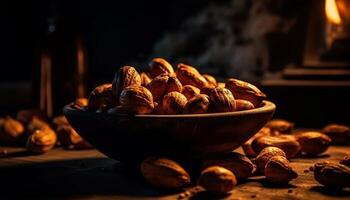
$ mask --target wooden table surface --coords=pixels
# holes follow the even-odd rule
[[[95,199],[125,199],[129,200],[136,199],[179,199],[180,194],[184,191],[176,192],[171,192],[155,189],[143,182],[141,178],[129,172],[119,163],[106,157],[97,151],[93,150],[76,151],[57,148],[43,155],[29,155],[23,148],[5,147],[0,147],[0,151],[6,150],[8,154],[0,156],[0,199],[86,199],[90,200]],[[331,147],[325,154],[317,158],[309,159],[301,158],[293,159],[292,166],[297,170],[299,177],[286,186],[280,186],[272,185],[266,182],[263,177],[254,177],[247,181],[239,184],[231,194],[224,196],[213,196],[198,188],[191,188],[185,189],[190,192],[189,197],[184,198],[196,200],[207,199],[228,199],[232,200],[239,199],[285,199],[289,200],[302,199],[309,200],[338,199],[350,199],[350,188],[337,191],[327,189],[318,184],[313,178],[313,172],[304,172],[317,161],[330,160],[338,161],[345,155],[350,153],[350,147]]]

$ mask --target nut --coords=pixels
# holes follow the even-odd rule
[[[300,144],[298,142],[294,136],[290,135],[280,135],[276,136],[266,136],[255,138],[252,143],[252,148],[253,148],[255,152],[259,152],[264,148],[270,146],[272,146],[277,147],[281,149],[286,153],[286,157],[289,158],[296,156],[301,148]]]
[[[148,90],[149,89],[153,96],[154,100],[158,102],[158,101],[162,100],[163,96],[168,93],[171,92],[175,91],[177,92],[181,92],[182,88],[182,84],[181,83],[176,77],[176,76],[168,74],[161,74],[153,79],[147,86]]]
[[[112,84],[104,84],[97,86],[91,93],[89,97],[88,104],[88,109],[95,110],[99,109],[101,106],[105,105],[109,107],[113,106],[114,105],[113,101],[112,88]]]
[[[121,92],[119,100],[120,104],[119,108],[127,113],[132,114],[147,114],[152,112],[154,108],[153,99],[151,92],[146,88],[142,86],[134,85],[132,85],[127,87]]]
[[[59,141],[63,147],[70,149],[88,149],[93,147],[83,139],[71,126],[65,125],[60,125],[56,130],[57,136]]]
[[[120,68],[117,73],[116,73],[112,83],[112,97],[113,105],[111,106],[119,105],[119,102],[118,102],[120,94],[124,89],[125,88],[132,85],[136,85],[141,86],[141,78],[139,74],[135,68],[130,66],[125,66],[121,68]],[[107,104],[106,104],[107,106],[109,105]]]
[[[62,115],[60,116],[58,116],[54,118],[52,122],[54,125],[54,127],[64,126],[68,126],[70,125],[66,117]]]
[[[235,99],[231,92],[228,89],[224,88],[218,88],[220,87],[213,89],[210,93],[210,100],[212,101],[215,113],[216,112],[230,112],[235,111],[236,107]]]
[[[55,146],[57,139],[57,137],[54,131],[50,129],[45,129],[41,130],[37,130],[32,134],[28,137],[27,144],[27,149],[31,152],[37,154],[41,154],[46,152],[53,148]]]
[[[250,102],[246,100],[240,99],[236,99],[236,111],[240,111],[253,109],[255,108],[253,104]]]
[[[282,134],[288,134],[292,133],[292,131],[294,127],[294,123],[281,119],[274,119],[270,121],[266,124],[266,127],[269,127],[271,130],[276,131]]]
[[[140,75],[141,81],[141,85],[145,87],[153,80],[144,72],[143,71]]]
[[[242,145],[242,148],[245,154],[250,157],[256,157],[257,155],[254,151],[251,145],[254,139],[261,136],[267,136],[271,135],[271,130],[269,128],[265,127],[264,127],[261,129],[252,137]]]
[[[44,113],[37,109],[23,109],[25,110],[20,110],[17,114],[16,119],[21,122],[25,126],[29,124],[31,120],[35,117],[41,119],[41,120],[45,120],[47,118]]]
[[[235,152],[231,152],[228,154],[205,159],[201,164],[201,169],[203,169],[207,168],[211,166],[219,166],[227,169],[231,171],[235,175],[237,179],[245,179],[252,176],[256,170],[256,166],[245,156],[239,153]]]
[[[265,167],[267,163],[272,157],[277,156],[281,156],[286,157],[286,155],[282,149],[275,147],[267,147],[263,149],[253,161],[255,165],[256,163],[257,168],[257,172],[262,173],[264,173]]]
[[[86,98],[77,98],[74,103],[73,106],[74,107],[77,109],[85,109],[88,105],[88,99]]]
[[[2,120],[0,127],[0,142],[8,145],[11,144],[15,144],[22,141],[21,140],[24,138],[24,128],[22,124],[18,121],[8,116],[6,118]]]
[[[225,86],[226,84],[222,82],[218,82],[217,85],[217,87],[225,88]]]
[[[349,187],[350,185],[350,181],[349,183],[350,177],[350,168],[346,166],[341,164],[325,162],[320,162],[322,163],[316,163],[314,166],[314,177],[318,182],[326,187],[335,188],[340,188]]]
[[[208,83],[206,80],[195,68],[188,65],[183,64],[179,64],[177,69],[176,74],[178,78],[183,85],[192,85],[200,89],[205,86],[209,84]]]
[[[298,176],[297,172],[292,169],[288,160],[283,156],[272,156],[274,157],[270,158],[265,167],[264,173],[267,180],[273,183],[277,183],[284,184],[289,182],[293,179],[297,178]]]
[[[164,158],[149,157],[144,160],[141,164],[141,172],[146,181],[155,187],[173,189],[177,189],[182,187],[189,183],[190,183],[190,176],[179,164],[174,161]]]
[[[182,94],[178,92],[170,92],[163,97],[162,104],[162,109],[165,115],[166,114],[178,114],[182,113],[187,102],[187,101],[186,97]]]
[[[332,144],[340,145],[344,144],[348,144],[350,140],[350,127],[344,125],[336,124],[330,124],[324,127],[322,132],[323,132],[329,136],[332,140]]]
[[[205,78],[209,85],[214,86],[212,87],[217,87],[217,83],[216,79],[212,76],[208,74],[203,74],[202,76]]]
[[[197,88],[191,85],[186,85],[182,87],[181,93],[189,100],[195,96],[199,94],[200,94],[200,90]]]
[[[326,151],[328,148],[331,142],[331,139],[326,135],[322,133],[318,132],[303,132],[305,133],[301,133],[296,136],[298,142],[300,143],[301,147],[301,153],[308,155],[314,156],[322,153]]]
[[[212,166],[208,168],[201,172],[198,182],[198,184],[204,188],[208,191],[214,193],[227,193],[231,191],[236,186],[237,182],[235,175],[230,171],[229,170],[219,166]]]
[[[345,156],[340,162],[340,164],[342,164],[346,166],[350,167],[350,156],[348,155],[349,156]]]
[[[209,98],[207,95],[201,94],[199,94],[189,100],[185,106],[183,113],[186,114],[200,114],[205,113],[208,111],[210,103]]]
[[[266,98],[266,95],[262,92],[255,86],[249,83],[236,79],[231,78],[226,82],[225,87],[230,90],[236,99],[243,99],[251,102],[252,104],[253,102],[254,107],[259,107],[264,99]]]
[[[215,86],[209,85],[202,87],[200,91],[201,94],[205,94],[209,96],[210,96],[210,92],[214,89],[215,89]]]
[[[43,130],[50,129],[50,128],[49,124],[42,120],[36,117],[34,117],[29,123],[27,127],[27,130],[29,135],[33,133],[37,130]]]
[[[168,74],[174,74],[174,70],[170,63],[165,60],[166,59],[158,58],[154,58],[149,64],[150,70],[150,74],[152,78],[154,78],[160,75],[165,73]]]

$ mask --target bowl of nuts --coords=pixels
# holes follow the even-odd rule
[[[162,156],[193,159],[215,154],[220,154],[230,152],[244,143],[266,124],[271,118],[275,110],[275,105],[271,102],[266,100],[265,94],[252,84],[239,80],[231,78],[224,83],[216,82],[215,78],[209,75],[202,75],[194,67],[180,63],[175,70],[165,59],[155,58],[149,64],[149,72],[139,74],[132,66],[125,66],[119,69],[112,83],[103,84],[95,88],[90,94],[88,107],[76,107],[73,103],[64,107],[63,112],[74,129],[87,141],[103,153],[110,157],[120,161],[131,162],[137,162],[149,156]]]

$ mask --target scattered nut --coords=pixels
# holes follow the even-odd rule
[[[32,134],[28,137],[27,144],[27,149],[31,152],[37,154],[41,154],[46,152],[53,148],[55,146],[57,139],[57,137],[54,131],[50,129],[45,129],[41,130],[37,130]]]
[[[208,74],[203,74],[202,76],[205,78],[209,85],[214,86],[212,87],[217,87],[217,83],[216,79],[212,76]]]
[[[194,67],[187,65],[183,64],[179,64],[177,69],[176,74],[178,78],[183,85],[192,85],[200,89],[208,84],[206,80]]]
[[[208,168],[201,172],[198,182],[198,184],[204,188],[208,191],[214,193],[227,193],[231,191],[236,186],[237,182],[235,175],[230,171],[222,167],[218,166],[212,166]]]
[[[322,163],[316,163],[314,166],[314,177],[318,182],[326,187],[335,188],[340,188],[349,187],[350,185],[350,168],[346,166],[341,164],[325,162],[320,162]]]
[[[235,175],[237,179],[245,179],[252,176],[256,170],[256,166],[245,156],[239,153],[235,152],[231,152],[230,154],[207,158],[201,164],[201,169],[203,169],[207,168],[211,166],[218,166],[223,167],[231,171]]]
[[[254,107],[259,107],[264,99],[266,98],[266,95],[262,92],[255,86],[249,83],[236,79],[231,78],[226,82],[225,87],[226,88],[230,90],[236,99],[243,99],[253,103]]]
[[[238,99],[235,100],[236,104],[236,111],[240,111],[253,109],[255,108],[253,104],[250,102],[246,100]]]
[[[37,130],[43,130],[50,129],[50,128],[49,124],[36,117],[34,117],[29,123],[27,127],[27,130],[29,135],[33,133]]]
[[[178,114],[182,113],[187,103],[187,101],[186,97],[182,94],[178,92],[170,92],[163,97],[162,106],[162,110],[164,114]]]
[[[207,95],[201,94],[199,94],[189,100],[185,105],[183,113],[186,114],[200,114],[205,113],[208,111],[210,103],[209,98]]]
[[[271,130],[276,131],[282,134],[290,134],[292,131],[294,127],[294,123],[281,119],[274,119],[270,121],[266,124],[266,127],[270,128]]]
[[[253,159],[254,165],[255,163],[257,167],[257,171],[260,173],[264,173],[265,167],[267,163],[272,157],[277,156],[281,156],[286,157],[286,156],[285,152],[281,149],[277,147],[273,147],[271,146],[263,149],[262,150],[254,160]]]
[[[200,94],[200,90],[197,88],[191,85],[186,85],[182,87],[181,93],[189,100],[199,94]]]
[[[245,154],[249,157],[256,157],[257,155],[253,149],[251,145],[254,139],[261,136],[267,136],[271,135],[271,130],[269,128],[265,127],[264,127],[261,129],[252,137],[242,145],[242,148]]]
[[[252,147],[255,152],[259,152],[264,148],[270,146],[278,147],[279,148],[283,150],[286,154],[287,158],[292,158],[298,154],[301,147],[299,143],[294,136],[290,135],[280,135],[276,136],[266,136],[255,138],[252,143]]]
[[[71,126],[63,125],[59,127],[58,127],[56,131],[58,139],[63,147],[70,149],[88,149],[93,147],[83,139]]]
[[[5,144],[10,145],[16,144],[20,142],[24,139],[24,127],[20,122],[16,120],[11,117],[7,116],[1,123],[3,125],[0,125],[0,142]]]
[[[154,78],[160,75],[165,73],[168,74],[174,74],[174,70],[170,63],[168,63],[165,59],[159,58],[154,58],[149,64],[150,70],[150,74],[152,78]]]
[[[141,81],[141,85],[145,87],[147,87],[147,85],[153,80],[144,72],[143,71],[140,75]]]
[[[146,88],[142,86],[134,85],[132,85],[127,87],[121,92],[119,100],[120,104],[119,108],[127,113],[132,114],[147,114],[152,112],[154,108],[153,98],[151,92]]]
[[[342,164],[346,166],[350,167],[350,155],[346,156],[340,161],[340,164]]]
[[[141,86],[141,78],[139,74],[134,67],[129,66],[125,66],[121,68],[120,68],[117,73],[116,73],[112,83],[112,96],[111,100],[113,104],[110,106],[106,103],[103,103],[109,107],[118,105],[119,105],[120,102],[118,102],[120,94],[126,87],[133,85]]]
[[[305,133],[301,133],[296,136],[298,142],[300,143],[301,147],[301,148],[300,152],[306,155],[317,155],[322,153],[326,151],[328,148],[331,142],[331,139],[326,135],[320,132],[303,132]]]
[[[157,102],[161,100],[162,100],[163,96],[168,93],[171,92],[175,91],[177,92],[181,92],[182,88],[182,84],[181,83],[174,75],[166,74],[161,74],[153,79],[147,86],[147,87],[150,91],[152,94],[155,101]]]
[[[190,182],[190,176],[179,164],[174,161],[164,158],[149,157],[145,159],[141,164],[141,172],[146,181],[152,185],[161,188],[178,189],[184,186]]]
[[[89,97],[88,104],[88,109],[95,110],[99,109],[102,105],[107,105],[105,106],[111,107],[115,104],[113,102],[112,85],[110,84],[103,84],[101,85],[96,87],[91,93]]]
[[[265,176],[267,180],[273,183],[287,183],[291,181],[293,179],[297,178],[298,175],[296,171],[294,171],[290,165],[288,160],[283,156],[272,156],[266,164],[264,172]]]
[[[235,111],[236,107],[235,99],[231,92],[228,89],[224,88],[218,88],[220,87],[213,89],[210,93],[210,99],[213,104],[214,110],[216,112],[230,112]]]
[[[336,124],[330,124],[324,127],[322,132],[323,132],[327,135],[332,139],[332,144],[340,145],[347,144],[349,143],[350,139],[350,127],[344,125]]]

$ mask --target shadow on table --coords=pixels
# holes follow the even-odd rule
[[[139,174],[122,165],[116,161],[106,158],[90,158],[86,159],[69,160],[50,162],[46,162],[35,164],[23,164],[19,166],[5,167],[0,168],[1,188],[0,199],[5,199],[2,197],[11,197],[12,200],[18,197],[34,198],[37,197],[45,197],[45,199],[79,197],[98,196],[106,196],[121,195],[143,197],[153,197],[174,194],[174,191],[160,191],[152,188],[145,183]]]
[[[348,189],[334,189],[328,188],[321,186],[315,186],[310,189],[311,191],[315,191],[323,194],[323,195],[335,197],[350,197],[350,190]]]

